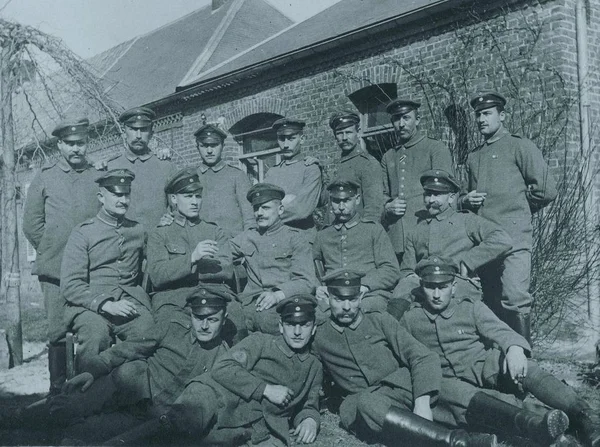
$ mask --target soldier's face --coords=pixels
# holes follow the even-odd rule
[[[225,310],[221,310],[216,313],[209,315],[198,315],[191,313],[191,318],[196,337],[199,342],[204,343],[211,341],[219,336],[227,315]]]
[[[203,161],[207,166],[213,166],[217,164],[221,159],[223,148],[223,143],[211,142],[201,142],[197,142],[197,146]]]
[[[346,196],[331,196],[330,199],[332,211],[335,217],[336,223],[342,223],[350,221],[356,214],[358,207],[360,203],[360,194],[356,194],[358,195],[348,197]]]
[[[500,128],[505,118],[505,112],[503,111],[500,112],[495,106],[491,108],[485,109],[475,112],[476,117],[476,121],[480,132],[484,137],[490,137],[494,135]]]
[[[301,145],[304,138],[304,135],[300,133],[297,133],[292,135],[284,135],[282,134],[277,136],[278,144],[281,150],[281,156],[285,159],[290,159],[299,153],[301,149]]]
[[[400,139],[404,141],[408,141],[417,131],[417,127],[420,121],[420,117],[416,110],[411,110],[409,113],[393,115],[391,118],[392,123],[397,134]]]
[[[272,200],[260,205],[256,205],[253,207],[254,211],[254,215],[257,223],[258,228],[265,230],[273,226],[277,222],[278,222],[283,212],[283,207],[280,200]]]
[[[431,217],[432,216],[435,216],[443,212],[449,208],[454,201],[456,194],[454,193],[445,193],[433,191],[425,190],[423,197],[424,199],[424,204]]]
[[[336,294],[329,292],[329,300],[331,315],[334,320],[341,325],[351,325],[358,317],[363,294],[362,293],[352,296],[347,297],[335,295]]]
[[[149,126],[141,128],[135,128],[124,125],[126,140],[129,149],[135,154],[145,154],[148,150],[148,145],[150,140],[152,136],[152,126]]]
[[[455,290],[455,282],[451,281],[443,283],[437,283],[421,281],[421,286],[425,299],[425,306],[432,312],[436,313],[443,312],[449,305]]]
[[[125,215],[130,205],[130,193],[115,193],[105,188],[100,188],[98,194],[98,198],[107,214],[108,214],[114,217],[120,217]]]
[[[191,193],[173,194],[170,195],[172,204],[175,208],[181,214],[185,217],[189,219],[193,219],[198,217],[201,203],[201,196],[199,192],[189,192]]]
[[[85,155],[87,151],[87,139],[82,140],[74,141],[68,141],[58,140],[57,145],[59,150],[61,154],[71,167],[77,168],[85,164],[86,160]]]
[[[314,320],[310,320],[303,323],[287,322],[279,321],[279,329],[287,345],[294,351],[300,351],[304,349],[310,341],[316,330],[316,328]]]
[[[353,125],[349,127],[335,131],[335,137],[339,147],[344,152],[350,152],[356,147],[359,142],[359,131],[358,127]]]

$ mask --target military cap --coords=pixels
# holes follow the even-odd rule
[[[250,188],[246,196],[247,200],[254,206],[261,205],[272,200],[282,200],[285,196],[285,191],[281,188],[275,185],[268,183],[257,183]]]
[[[427,170],[421,174],[420,181],[423,188],[428,191],[432,191],[444,193],[454,193],[460,191],[460,186],[458,182],[451,174],[444,170],[438,169],[434,169],[432,170]]]
[[[434,257],[422,259],[416,266],[415,269],[416,274],[420,277],[422,281],[433,283],[445,283],[453,280],[458,271],[457,265],[453,261],[435,256]]]
[[[211,124],[205,124],[197,130],[194,134],[196,140],[203,142],[209,143],[221,143],[227,138],[227,134],[222,130],[215,126]]]
[[[124,111],[119,117],[119,121],[129,127],[137,129],[147,127],[151,125],[156,116],[153,110],[145,107],[137,107]]]
[[[295,295],[283,300],[277,305],[276,310],[280,315],[282,321],[292,323],[304,323],[308,321],[314,320],[315,316],[316,300],[314,296],[306,294]]]
[[[489,91],[478,94],[471,99],[470,104],[475,111],[479,111],[493,107],[498,107],[501,109],[503,109],[507,101],[500,93]]]
[[[96,180],[95,181],[98,185],[114,193],[131,193],[131,184],[135,177],[134,173],[127,169],[114,169],[107,172]]]
[[[325,275],[322,279],[326,286],[329,292],[335,295],[345,297],[358,295],[360,292],[361,278],[364,274],[348,270],[338,270]]]
[[[346,111],[335,112],[331,117],[329,123],[330,126],[333,131],[344,129],[353,125],[357,125],[360,123],[360,119],[359,115],[354,112],[345,110]]]
[[[417,110],[421,104],[415,101],[407,99],[395,99],[390,102],[386,107],[386,112],[392,116],[397,115],[403,115],[413,110]]]
[[[63,141],[79,141],[84,140],[88,137],[89,120],[85,117],[80,119],[63,121],[56,126],[52,132],[52,135]]]
[[[330,193],[330,195],[340,198],[352,197],[356,195],[360,189],[360,186],[355,180],[347,178],[339,178],[332,181],[327,187],[327,189]]]
[[[277,120],[273,123],[272,128],[276,131],[277,135],[294,135],[302,131],[306,124],[304,121],[290,118],[282,118]]]
[[[195,192],[202,192],[203,188],[198,175],[195,171],[189,168],[184,168],[177,172],[168,179],[164,188],[165,194],[179,194]]]
[[[211,284],[209,283],[200,285],[193,290],[188,296],[186,300],[193,314],[201,316],[202,315],[211,315],[227,307],[227,303],[233,300],[235,297],[227,286],[223,284]]]

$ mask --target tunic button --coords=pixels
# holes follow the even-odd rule
[[[401,180],[405,180],[405,177],[401,177]]]
[[[403,188],[406,186],[403,184],[401,184],[400,187]]]
[[[401,172],[405,172],[405,169],[401,169]]]

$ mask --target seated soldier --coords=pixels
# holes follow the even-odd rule
[[[454,378],[481,388],[496,389],[505,392],[514,392],[519,387],[532,394],[544,404],[563,411],[569,416],[572,426],[579,430],[580,438],[589,446],[600,446],[600,422],[588,404],[576,394],[573,389],[542,369],[533,360],[526,358],[530,353],[530,344],[496,316],[486,305],[470,296],[455,295],[456,290],[454,277],[458,272],[458,266],[449,260],[435,257],[420,261],[415,269],[421,278],[421,286],[416,295],[416,301],[404,315],[402,321],[410,334],[440,356],[444,377]],[[467,421],[493,429],[503,429],[509,432],[521,431],[523,427],[515,426],[514,422],[518,422],[515,411],[495,401],[490,401],[484,393],[471,401],[467,410]],[[566,430],[567,418],[554,413],[557,432],[562,424]],[[540,433],[526,433],[535,439]],[[496,347],[489,347],[491,341]]]
[[[365,313],[361,310],[362,297],[360,277],[349,272],[342,272],[339,276],[329,279],[327,283],[331,313],[330,320],[319,326],[313,342],[313,349],[337,386],[341,389],[343,400],[339,409],[341,426],[361,436],[393,437],[393,445],[444,446],[495,446],[496,439],[494,435],[469,434],[462,430],[449,430],[431,420],[451,420],[451,415],[442,414],[438,406],[432,409],[431,405],[436,402],[441,382],[440,362],[436,355],[407,333],[397,320],[386,313],[375,312]]]
[[[192,378],[211,370],[217,358],[226,352],[227,348],[220,336],[227,313],[227,304],[234,296],[222,285],[207,285],[196,288],[187,298],[186,313],[173,313],[170,320],[163,321],[151,332],[127,345],[118,344],[92,358],[86,371],[67,382],[65,393],[51,399],[35,412],[24,408],[19,414],[22,424],[29,425],[45,421],[51,426],[70,424],[65,435],[72,441],[83,441],[87,443],[98,443],[120,434],[164,412],[177,398]]]
[[[246,271],[248,280],[243,292],[239,296],[242,307],[247,330],[275,334],[279,333],[275,306],[284,299],[293,295],[313,293],[317,282],[311,258],[311,247],[302,234],[300,230],[284,225],[281,217],[284,210],[282,203],[285,193],[283,189],[267,183],[260,183],[253,186],[248,192],[247,199],[252,204],[258,228],[247,230],[230,240],[234,259],[240,260]]]
[[[76,333],[79,342],[76,360],[77,371],[84,371],[89,359],[110,347],[115,337],[124,340],[145,334],[152,329],[154,322],[150,309],[150,299],[140,285],[145,233],[142,225],[125,217],[130,203],[131,184],[135,177],[133,173],[126,169],[110,170],[95,181],[99,184],[98,199],[102,206],[96,217],[83,222],[73,229],[66,245],[61,266],[61,292],[67,303],[65,318],[71,330]]]
[[[334,217],[334,222],[317,233],[313,249],[313,257],[316,263],[322,263],[325,275],[341,269],[351,270],[361,275],[361,292],[363,292],[363,311],[376,310],[385,311],[394,288],[398,280],[399,269],[397,260],[388,235],[379,223],[362,218],[358,211],[361,200],[358,183],[352,180],[339,179],[332,182],[327,188]],[[327,287],[321,285],[317,290],[317,297],[320,301],[320,307],[328,301]]]
[[[320,421],[319,408],[319,392],[322,381],[322,366],[315,356],[310,353],[309,346],[316,329],[315,322],[315,298],[310,295],[296,295],[277,304],[277,311],[280,315],[278,324],[280,335],[253,334],[235,346],[217,361],[210,374],[204,374],[192,380],[167,413],[159,418],[151,429],[165,431],[171,442],[175,433],[192,436],[196,443],[201,436],[203,445],[238,445],[240,438],[250,439],[252,445],[268,447],[290,445],[291,436],[297,443],[312,443],[317,435]],[[139,439],[125,436],[114,439],[121,445]]]
[[[452,175],[442,169],[426,170],[419,179],[424,190],[423,197],[424,209],[417,213],[418,221],[412,233],[407,236],[404,254],[400,268],[400,281],[396,290],[396,295],[405,301],[396,303],[388,310],[398,319],[412,301],[411,289],[419,286],[419,279],[414,270],[419,260],[433,256],[442,256],[456,260],[460,267],[460,273],[463,278],[471,277],[482,266],[501,257],[510,250],[512,242],[510,236],[499,226],[471,212],[457,212],[453,206],[461,186]]]

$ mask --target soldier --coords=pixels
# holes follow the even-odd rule
[[[232,434],[243,430],[254,446],[281,446],[290,445],[290,438],[294,437],[297,443],[312,443],[316,438],[320,424],[319,405],[319,392],[322,381],[322,365],[310,351],[310,342],[315,332],[315,301],[312,295],[296,295],[277,304],[279,318],[277,335],[254,334],[235,346],[225,355],[219,359],[210,373],[193,380],[180,397],[172,406],[166,417],[176,431],[194,435],[210,433],[202,442],[220,445],[231,445]]]
[[[341,277],[331,278],[327,283],[331,313],[331,319],[319,327],[313,342],[313,348],[344,397],[339,410],[341,426],[360,435],[394,436],[394,446],[403,442],[407,445],[466,446],[495,446],[496,437],[492,435],[471,435],[461,430],[449,430],[433,422],[440,417],[437,407],[432,411],[431,405],[436,402],[442,374],[438,357],[407,333],[397,320],[385,313],[375,312],[363,313],[361,309],[362,296],[360,276],[346,271]]]
[[[202,159],[197,172],[203,188],[200,215],[203,220],[217,224],[225,233],[229,239],[244,231],[256,226],[252,210],[246,199],[246,195],[250,187],[250,182],[246,174],[241,170],[226,163],[222,158],[223,147],[227,134],[217,127],[210,124],[205,124],[194,133],[196,140],[196,146]]]
[[[419,111],[420,103],[411,100],[397,99],[388,104],[387,111],[391,118],[398,140],[398,144],[384,154],[381,163],[383,171],[385,209],[384,214],[384,225],[387,229],[400,263],[405,249],[406,238],[417,224],[416,212],[422,209],[422,194],[421,187],[418,181],[420,175],[423,171],[436,168],[452,172],[452,161],[450,152],[444,144],[438,141],[427,137],[419,132],[418,127],[421,118]]]
[[[533,213],[552,202],[557,194],[555,181],[539,149],[530,141],[520,136],[511,134],[504,126],[506,99],[496,92],[488,92],[474,97],[471,102],[484,143],[469,154],[466,166],[468,192],[460,198],[459,204],[502,227],[513,238],[513,249],[500,261],[490,264],[479,272],[485,286],[484,299],[497,315],[517,332],[530,341],[530,314],[532,299],[529,293],[531,264],[532,230],[531,217]],[[501,298],[497,296],[501,289]]]
[[[461,187],[450,173],[440,169],[434,169],[422,173],[420,181],[424,191],[423,198],[425,209],[417,213],[419,220],[412,233],[408,235],[405,245],[406,249],[401,266],[400,282],[397,293],[406,300],[406,308],[412,299],[411,290],[419,285],[419,279],[414,270],[420,260],[436,255],[456,260],[460,267],[460,276],[467,278],[478,272],[481,267],[501,257],[511,249],[512,241],[509,235],[497,225],[468,211],[458,212],[452,206]],[[393,313],[398,318],[402,315]]]
[[[334,216],[334,223],[318,232],[313,248],[313,258],[324,266],[324,273],[328,275],[339,270],[351,270],[361,275],[361,291],[364,295],[362,309],[386,311],[392,291],[398,280],[399,268],[389,238],[380,223],[363,219],[358,213],[361,197],[358,184],[352,180],[336,179],[327,187]],[[321,304],[328,302],[327,287],[321,285],[317,290],[317,297]]]
[[[97,186],[94,182],[98,175],[85,157],[87,148],[89,120],[85,118],[61,123],[51,133],[58,139],[57,146],[61,156],[54,162],[43,167],[33,180],[28,190],[23,215],[23,232],[36,251],[36,262],[31,274],[37,275],[44,297],[44,304],[48,321],[48,360],[50,376],[50,394],[58,392],[66,378],[66,348],[63,340],[67,330],[64,320],[65,301],[60,295],[60,266],[64,249],[71,231],[76,225],[94,216],[98,212],[99,204],[96,199]]]
[[[469,296],[454,295],[456,291],[454,278],[458,271],[458,266],[451,261],[442,258],[434,257],[419,262],[416,269],[421,279],[421,286],[417,293],[416,301],[403,317],[403,323],[414,337],[440,356],[444,377],[459,379],[477,387],[512,392],[521,387],[547,405],[565,412],[585,443],[591,446],[600,446],[600,421],[588,404],[576,394],[573,389],[542,369],[529,357],[531,348],[528,342],[498,318],[484,303]],[[534,419],[522,417],[518,411],[481,394],[468,405],[467,420],[492,428],[500,429],[508,432],[523,431],[530,437],[540,439],[540,427],[533,428],[533,433],[525,427],[535,427]],[[567,429],[568,421],[565,415],[556,411],[547,415],[544,423],[547,427],[545,440],[551,441]],[[528,419],[528,424],[519,423]]]
[[[318,204],[322,188],[321,171],[318,164],[314,164],[312,159],[304,159],[301,155],[301,146],[304,140],[303,128],[306,126],[304,121],[287,118],[283,118],[274,122],[272,127],[276,131],[282,159],[280,163],[267,171],[264,181],[281,187],[285,192],[285,196],[282,202],[284,209],[282,217],[284,224],[302,230],[306,230],[311,242],[316,233],[313,213]]]
[[[247,198],[253,207],[258,229],[247,230],[231,240],[231,244],[234,260],[239,259],[247,271],[248,281],[243,291],[238,297],[241,301],[248,330],[276,334],[278,330],[275,305],[284,299],[293,295],[314,293],[316,283],[316,279],[312,262],[310,245],[298,229],[283,225],[281,217],[285,211],[282,202],[285,195],[284,190],[274,185],[259,182],[249,190]]]
[[[22,410],[14,417],[21,426],[46,423],[50,426],[70,425],[64,435],[71,441],[62,445],[96,444],[118,435],[163,413],[179,396],[191,379],[211,370],[217,359],[228,350],[221,338],[222,329],[227,316],[227,305],[234,296],[224,288],[217,285],[204,285],[196,288],[187,296],[186,313],[171,314],[172,318],[159,323],[155,329],[125,346],[119,343],[91,358],[84,372],[67,382],[64,393],[49,400],[47,404],[35,411],[29,407]]]
[[[107,166],[109,170],[116,169],[128,169],[134,173],[137,181],[133,184],[132,197],[132,205],[129,211],[129,217],[143,224],[145,229],[149,231],[157,225],[161,217],[166,212],[166,205],[163,190],[163,186],[174,171],[172,164],[166,160],[160,160],[151,151],[148,145],[153,135],[153,121],[156,115],[151,109],[143,107],[137,107],[124,112],[119,116],[119,120],[123,125],[127,147],[122,155],[108,161]]]
[[[331,116],[329,123],[341,151],[341,157],[338,174],[342,178],[353,178],[360,186],[360,192],[362,199],[361,214],[368,221],[379,222],[382,215],[384,202],[382,188],[381,168],[376,159],[361,148],[359,130],[360,117],[355,113],[350,111],[341,111]]]
[[[89,359],[109,347],[115,336],[123,341],[151,330],[154,322],[150,309],[150,298],[140,286],[142,257],[146,233],[142,225],[125,217],[130,201],[131,184],[135,176],[130,170],[117,169],[109,171],[97,180],[99,188],[97,195],[102,207],[96,216],[77,225],[72,231],[65,248],[61,268],[61,293],[67,303],[65,320],[78,337],[77,366],[79,371],[84,370]]]

